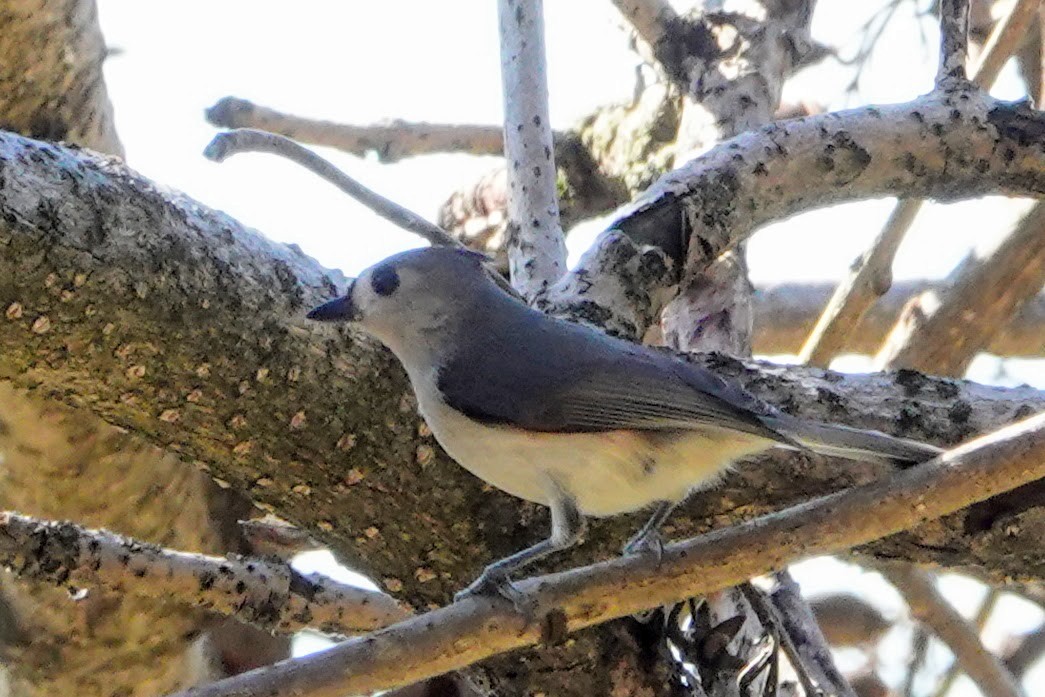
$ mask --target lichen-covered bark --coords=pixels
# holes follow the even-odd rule
[[[99,151],[122,155],[122,147],[116,133],[112,111],[102,73],[102,67],[107,51],[97,20],[96,0],[8,0],[0,5],[0,128],[16,131],[36,138],[74,142]]]
[[[342,279],[293,249],[267,241],[228,218],[176,194],[164,193],[117,163],[8,135],[0,138],[0,221],[0,375],[26,390],[89,409],[177,453],[331,544],[344,559],[418,606],[444,601],[486,562],[546,533],[547,512],[483,487],[444,456],[420,423],[404,376],[387,353],[359,337],[307,325],[301,315],[310,304],[334,293]],[[797,413],[949,444],[1045,408],[1043,394],[1030,389],[1006,390],[906,374],[878,376],[842,376],[815,370],[753,370],[719,358],[715,369],[739,375],[752,390]],[[879,468],[779,453],[739,467],[714,491],[697,497],[671,525],[676,537],[887,473]],[[915,560],[979,566],[994,573],[1023,576],[1041,573],[1037,538],[1005,533],[1009,520],[1035,521],[1042,511],[1025,493],[1001,504],[995,502],[873,548]],[[614,552],[638,519],[634,516],[595,523],[590,541],[571,560]]]

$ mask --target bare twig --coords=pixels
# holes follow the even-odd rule
[[[968,52],[969,0],[940,0],[940,58],[936,81],[938,87],[949,81],[966,79],[965,64]]]
[[[519,591],[537,608],[531,618],[519,616],[510,605],[495,599],[470,598],[305,658],[294,659],[183,693],[183,697],[310,695],[314,697],[373,692],[413,682],[468,665],[484,658],[540,641],[545,627],[572,631],[745,581],[753,576],[775,570],[799,558],[837,552],[925,522],[1045,476],[1045,417],[1043,413],[961,446],[925,464],[878,483],[857,487],[665,548],[662,558],[631,556],[521,582]]]
[[[987,345],[996,328],[1003,325],[1026,302],[1037,295],[1045,282],[1045,203],[1037,203],[1018,224],[1016,228],[987,259],[958,268],[951,286],[940,296],[924,294],[909,304],[883,344],[875,360],[877,367],[908,368],[944,375],[960,376],[976,353]]]
[[[459,246],[458,242],[437,226],[415,213],[383,197],[364,186],[315,153],[280,135],[251,129],[238,129],[217,134],[204,150],[204,156],[219,163],[233,155],[246,152],[267,152],[287,158],[315,173],[387,220],[422,237],[434,245]]]
[[[547,76],[544,41],[543,0],[498,0],[504,111],[505,154],[508,166],[508,256],[512,284],[526,298],[533,299],[566,272],[566,250],[559,217],[556,170],[548,108]]]
[[[995,586],[990,586],[980,604],[971,625],[977,636],[982,636],[983,631],[1001,595],[1000,590]],[[954,659],[939,682],[934,693],[936,697],[946,697],[955,681],[963,671],[962,663],[958,660]]]
[[[438,124],[397,120],[372,125],[351,125],[307,118],[285,113],[236,97],[224,97],[204,112],[209,123],[224,128],[252,128],[283,135],[299,142],[330,147],[361,157],[373,152],[381,162],[391,163],[407,157],[429,154],[458,152],[479,155],[503,155],[503,129],[494,125]]]
[[[908,199],[899,202],[868,252],[859,260],[847,278],[841,283],[803,346],[801,354],[803,361],[823,368],[846,346],[867,312],[877,299],[887,292],[892,282],[891,269],[897,249],[923,205],[922,200]],[[1037,4],[1040,0],[1021,0],[995,28],[973,73],[972,81],[980,87],[989,88],[1029,27],[1034,13],[1024,6]],[[947,31],[968,31],[953,24],[947,24],[949,16],[958,11],[968,12],[952,4],[942,3],[941,29],[944,33],[941,45],[941,71],[944,71],[945,51],[957,49],[947,37]],[[964,78],[964,47],[961,63]]]
[[[1013,647],[1005,652],[1004,660],[1006,667],[1015,677],[1022,678],[1045,654],[1045,623],[1036,629],[1015,639]]]
[[[799,586],[786,569],[773,574],[775,586],[770,592],[771,601],[784,633],[793,644],[794,656],[792,660],[795,665],[801,664],[804,670],[811,673],[821,693],[828,695],[853,695],[853,689],[835,664],[830,648],[811,610],[809,603],[803,598]],[[807,690],[806,695],[818,694]]]
[[[906,670],[904,681],[900,693],[904,697],[915,697],[915,682],[922,667],[925,663],[930,642],[930,633],[920,624],[915,627],[911,642],[910,655]]]
[[[887,222],[866,253],[856,262],[848,277],[838,285],[834,294],[801,349],[800,361],[819,367],[827,367],[856,331],[869,308],[876,300],[887,292],[892,282],[892,262],[902,240],[923,204],[922,200],[906,200],[898,203]]]
[[[286,562],[232,556],[224,558],[173,551],[101,530],[89,530],[70,523],[48,522],[4,511],[0,516],[0,565],[12,568],[18,576],[64,585],[94,586],[212,609],[271,631],[289,632],[308,627],[339,634],[356,634],[382,627],[410,614],[388,595],[342,584],[319,575],[303,576]]]
[[[996,697],[1023,697],[1019,685],[997,657],[992,654],[983,646],[976,631],[938,591],[930,574],[910,564],[884,564],[879,567],[883,574],[901,592],[913,616],[927,627],[949,647],[958,663],[985,695]]]
[[[677,14],[667,0],[612,0],[614,4],[643,40],[652,47],[655,47],[668,31],[667,25],[677,19]]]

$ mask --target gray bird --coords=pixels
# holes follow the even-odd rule
[[[578,543],[584,534],[585,516],[610,516],[655,506],[652,516],[624,548],[627,553],[661,549],[658,530],[673,508],[696,487],[705,486],[737,459],[778,445],[861,460],[917,464],[941,452],[935,447],[874,432],[802,420],[780,412],[718,375],[659,351],[632,343],[535,311],[508,292],[485,267],[483,255],[448,247],[430,247],[397,254],[365,270],[348,288],[346,295],[317,307],[307,315],[316,321],[351,321],[386,345],[405,366],[422,415],[446,452],[471,473],[513,495],[551,508],[552,530],[548,539],[492,564],[462,594],[498,592],[514,599],[508,575],[543,557]]]

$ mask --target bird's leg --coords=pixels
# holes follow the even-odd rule
[[[563,492],[557,491],[557,495],[551,502],[552,529],[550,538],[489,565],[471,585],[456,594],[455,601],[473,595],[485,595],[498,594],[512,601],[518,611],[525,612],[522,594],[510,581],[509,574],[519,570],[553,553],[573,546],[582,540],[586,527],[586,521],[578,509],[574,500]]]
[[[623,554],[628,555],[642,553],[654,553],[659,561],[663,553],[663,542],[660,535],[660,528],[670,516],[679,502],[659,501],[653,513],[642,527],[623,547]]]

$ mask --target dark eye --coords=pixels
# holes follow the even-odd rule
[[[399,286],[399,278],[397,273],[393,267],[389,266],[381,266],[373,271],[371,278],[371,285],[375,293],[381,296],[388,296],[394,292]]]

